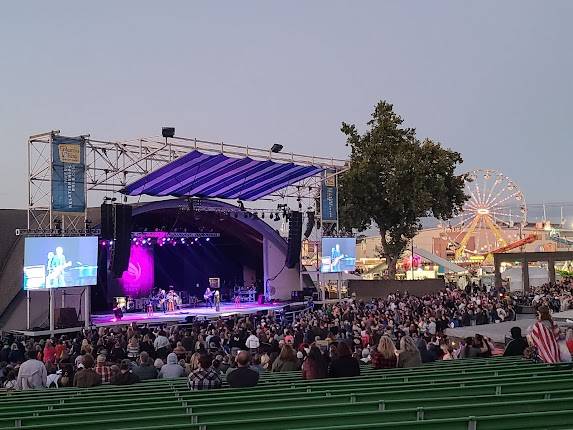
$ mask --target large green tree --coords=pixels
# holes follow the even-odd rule
[[[379,229],[381,238],[381,256],[387,259],[389,278],[395,278],[397,262],[409,242],[421,228],[421,217],[431,216],[444,220],[458,213],[468,197],[464,192],[464,175],[455,174],[456,167],[464,161],[459,153],[445,148],[430,139],[418,140],[414,129],[403,126],[403,119],[393,111],[393,105],[381,100],[376,106],[367,125],[367,130],[361,135],[354,124],[343,123],[341,130],[347,137],[347,142],[351,149],[350,169],[341,175],[339,181],[339,209],[341,225],[345,230],[354,229],[362,231],[374,225]]]

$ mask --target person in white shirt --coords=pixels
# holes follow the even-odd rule
[[[170,351],[169,352],[170,344],[169,340],[166,336],[166,334],[162,329],[156,338],[154,342],[154,347],[156,351],[159,358],[165,359]]]
[[[27,390],[47,387],[47,371],[44,363],[36,359],[36,351],[28,351],[28,360],[23,363],[19,368],[18,376],[16,382],[17,389],[22,390]]]
[[[260,345],[260,342],[258,338],[254,333],[250,333],[250,334],[246,340],[245,343],[246,348],[252,351],[258,349]]]

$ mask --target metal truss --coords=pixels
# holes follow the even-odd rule
[[[269,149],[262,149],[229,144],[222,142],[213,142],[192,138],[177,137],[166,139],[159,137],[148,137],[125,141],[106,141],[84,136],[86,144],[85,152],[86,170],[86,206],[99,206],[102,196],[115,196],[123,187],[181,156],[195,150],[212,154],[222,154],[232,157],[249,157],[253,159],[311,165],[333,169],[339,173],[347,168],[348,161],[344,160],[291,153],[274,153]],[[90,229],[86,211],[78,214],[57,213],[51,210],[51,147],[53,135],[59,135],[59,130],[31,136],[28,140],[28,174],[29,190],[28,213],[28,231],[36,233],[71,235],[87,234]],[[315,201],[319,197],[321,178],[316,175],[277,192],[264,199],[273,203],[281,200],[296,199],[302,205],[314,206]],[[123,203],[134,197],[122,196]]]

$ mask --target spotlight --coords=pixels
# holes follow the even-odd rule
[[[244,203],[240,200],[238,200],[237,203],[241,211],[245,211],[245,208]]]
[[[162,136],[166,138],[173,138],[175,133],[175,128],[173,127],[163,127],[162,130]]]
[[[109,243],[109,245],[113,245],[114,242],[112,241],[114,240],[110,240]]]
[[[263,220],[264,218],[265,220],[265,214],[263,211],[261,216]]]
[[[195,238],[194,242],[195,241],[196,243],[199,239],[200,238]]]
[[[275,153],[279,153],[283,148],[283,145],[276,143],[274,144],[273,144],[271,148],[271,152]]]
[[[207,236],[206,241],[210,241],[210,238],[208,237]]]
[[[276,213],[275,216],[274,221],[280,221],[280,217],[278,213]]]

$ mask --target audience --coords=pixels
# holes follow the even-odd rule
[[[566,361],[573,350],[573,330],[561,334],[550,313],[573,306],[571,284],[567,281],[533,288],[527,293],[509,293],[502,289],[485,290],[473,284],[464,290],[451,288],[417,297],[407,293],[393,294],[365,302],[353,300],[317,307],[299,314],[291,321],[278,314],[225,317],[209,321],[197,321],[187,326],[153,327],[135,325],[86,329],[72,336],[57,336],[47,339],[33,339],[7,334],[0,338],[0,386],[9,389],[23,389],[72,386],[83,387],[112,383],[120,385],[158,378],[177,378],[187,376],[192,390],[219,388],[225,378],[231,387],[246,387],[258,384],[258,375],[265,372],[301,371],[303,379],[318,379],[328,377],[346,377],[359,375],[361,366],[371,365],[376,368],[412,367],[438,360],[491,357],[496,349],[491,341],[478,334],[463,341],[448,339],[444,332],[447,328],[516,320],[515,306],[533,306],[538,312],[538,319],[524,338],[518,326],[511,329],[511,340],[505,348],[504,355],[527,356],[550,363]]]

